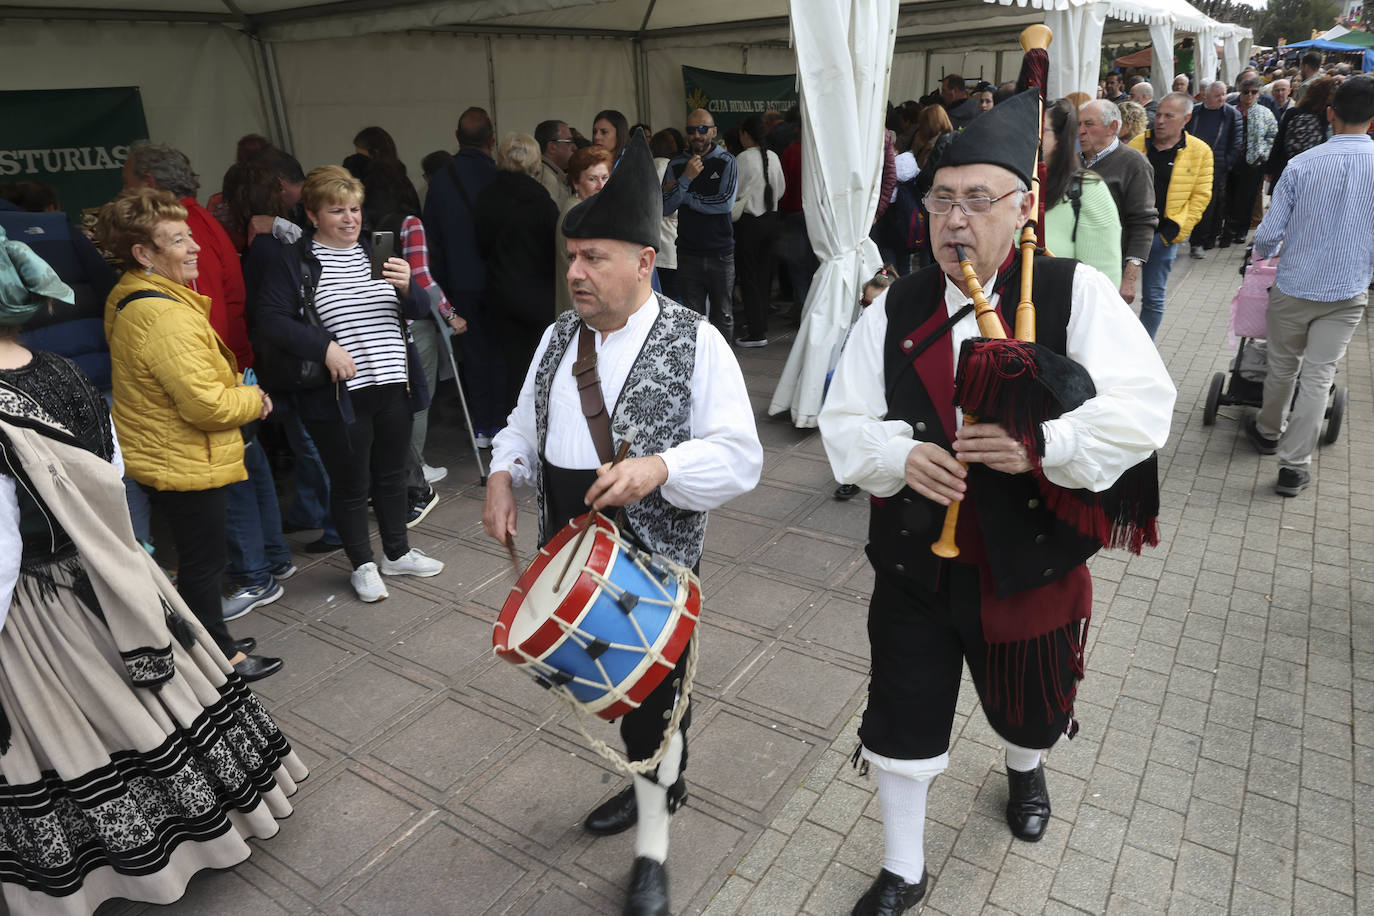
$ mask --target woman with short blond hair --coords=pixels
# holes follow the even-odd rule
[[[474,219],[478,248],[487,266],[487,294],[485,305],[495,338],[501,341],[506,362],[506,380],[503,416],[515,405],[524,377],[545,329],[555,316],[554,242],[559,209],[539,179],[540,154],[532,136],[510,132],[502,139],[497,155],[498,175],[476,200]]]
[[[394,254],[382,264],[381,279],[373,279],[369,253],[361,242],[363,184],[340,166],[323,166],[308,173],[301,198],[315,233],[281,249],[279,259],[265,270],[256,307],[258,333],[297,358],[324,363],[331,382],[294,394],[296,406],[322,457],[330,479],[331,513],[352,568],[351,583],[360,600],[372,603],[389,596],[381,575],[435,576],[444,564],[408,545],[406,475],[413,411],[428,405],[428,393],[402,319],[428,315],[428,301],[412,292],[410,264]],[[384,552],[380,565],[374,559],[367,517],[369,495],[373,503]],[[318,316],[318,325],[306,319],[307,308]]]

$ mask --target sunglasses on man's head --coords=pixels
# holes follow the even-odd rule
[[[690,134],[706,135],[715,125],[699,125],[695,126],[689,125],[686,128],[686,132]]]

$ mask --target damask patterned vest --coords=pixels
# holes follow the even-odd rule
[[[614,405],[610,405],[612,444],[617,451],[631,425],[639,430],[628,456],[637,457],[659,454],[692,438],[691,419],[691,387],[700,314],[658,294],[659,312]],[[657,489],[624,511],[635,534],[650,550],[690,568],[699,561],[704,545],[707,514],[674,507]],[[556,534],[549,527],[545,500],[544,451],[547,438],[549,396],[554,377],[581,323],[575,310],[560,314],[536,375],[535,404],[537,440],[541,459],[537,472],[537,494],[541,544]],[[585,422],[579,414],[572,422]]]

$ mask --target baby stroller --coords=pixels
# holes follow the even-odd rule
[[[1244,279],[1231,304],[1230,319],[1230,333],[1236,344],[1236,354],[1232,361],[1229,384],[1225,372],[1214,373],[1203,410],[1204,426],[1214,425],[1219,407],[1237,405],[1260,408],[1263,398],[1263,384],[1267,371],[1265,314],[1268,302],[1269,289],[1275,281],[1278,258],[1262,259],[1252,262],[1252,248],[1247,248],[1240,271]],[[1333,385],[1326,410],[1326,428],[1322,440],[1326,444],[1337,442],[1348,397],[1348,388]]]

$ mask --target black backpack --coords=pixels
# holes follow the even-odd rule
[[[918,250],[925,235],[925,217],[920,201],[921,195],[917,187],[919,175],[906,181],[897,183],[895,196],[878,222],[871,237],[882,247],[902,253],[909,253]]]

